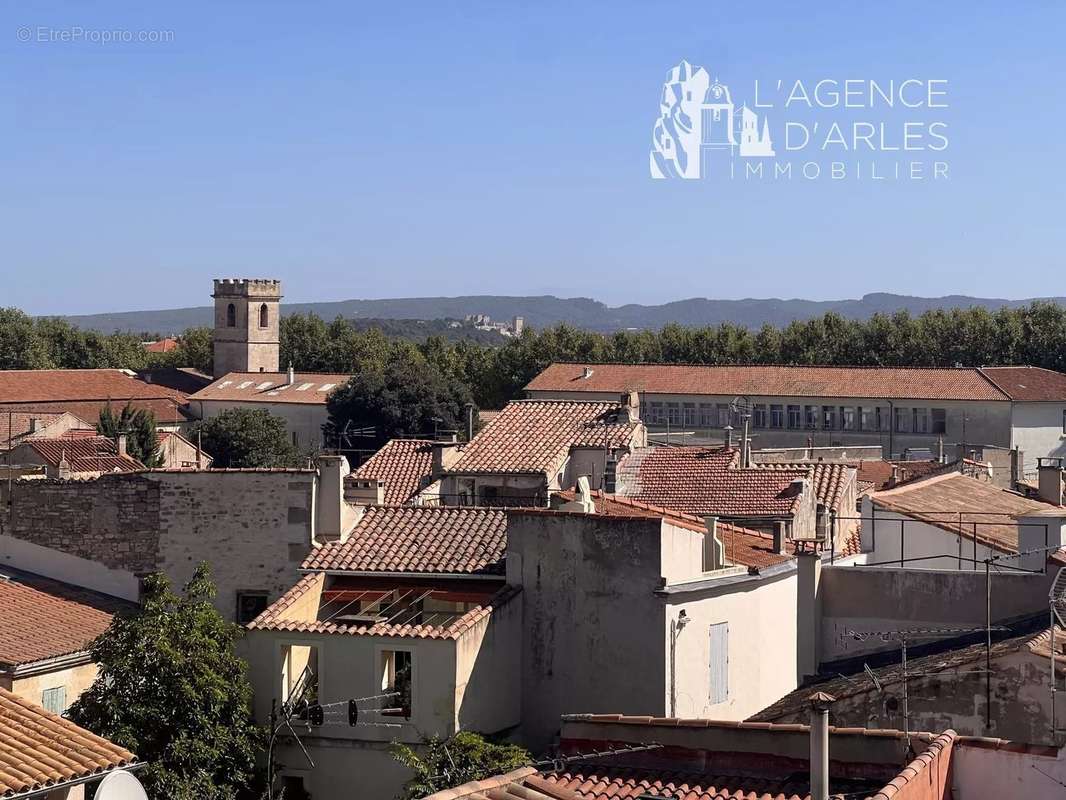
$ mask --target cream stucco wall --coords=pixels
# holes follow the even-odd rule
[[[89,662],[67,668],[21,678],[16,678],[3,686],[23,699],[39,705],[43,704],[43,692],[48,689],[63,687],[66,691],[65,695],[66,705],[63,712],[87,689],[91,686],[97,675],[97,668],[94,663]]]
[[[674,715],[681,718],[702,718],[724,720],[743,720],[797,688],[797,572],[793,569],[769,578],[745,576],[743,580],[722,580],[718,586],[670,595],[664,638],[669,643],[672,625],[683,608],[689,621],[676,635],[676,705]],[[725,702],[712,703],[710,696],[710,625],[728,622],[727,695]]]
[[[1013,439],[1012,446],[1020,449],[1024,455],[1023,472],[1032,472],[1036,470],[1038,459],[1044,457],[1059,457],[1066,456],[1066,433],[1064,433],[1063,417],[1066,403],[1045,403],[1028,402],[1014,404],[1012,414]]]
[[[983,570],[983,564],[979,563],[997,551],[979,542],[975,544],[972,535],[960,535],[905,515],[876,508],[870,497],[864,497],[861,538],[864,552],[868,552],[868,563],[889,565],[918,570]],[[1014,524],[999,516],[982,518],[1002,524]],[[952,521],[947,514],[942,517],[947,523]],[[978,523],[977,530],[980,538],[982,526]]]
[[[205,400],[190,401],[189,408],[202,419],[210,419],[223,411],[238,408],[253,410],[264,410],[285,420],[290,435],[295,434],[295,444],[301,453],[314,453],[323,449],[324,441],[322,427],[329,419],[325,403],[282,403]]]

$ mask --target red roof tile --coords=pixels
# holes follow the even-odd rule
[[[143,343],[144,351],[152,353],[168,353],[177,350],[179,346],[178,340],[173,338],[165,338],[160,340]]]
[[[1,568],[0,573],[0,660],[0,665],[15,666],[85,651],[93,640],[107,629],[114,613],[135,608],[132,603],[63,583],[9,568]]]
[[[95,423],[102,408],[110,402],[117,410],[130,401],[134,408],[144,408],[153,412],[157,423],[183,423],[188,419],[180,410],[187,400],[185,395],[168,387],[145,383],[123,369],[60,369],[56,370],[0,370],[0,412],[11,410],[54,412],[67,411],[91,423]]]
[[[793,484],[795,480],[810,478],[810,468],[792,469],[738,468],[739,451],[721,448],[687,447],[648,447],[638,449],[622,460],[618,468],[619,493],[636,500],[697,515],[716,515],[730,517],[771,517],[792,515],[799,495]]]
[[[949,466],[936,460],[907,461],[865,460],[854,464],[858,473],[858,481],[870,484],[874,489],[879,491],[890,487],[893,483],[893,473],[897,474],[896,483],[901,483],[932,474],[949,468]]]
[[[1011,398],[976,368],[887,368],[865,367],[711,365],[553,363],[533,379],[524,389],[535,392],[588,392],[617,394],[632,391],[660,394],[683,394],[766,397],[816,397],[898,399],[1007,400]],[[582,377],[586,368],[593,372],[588,378]]]
[[[0,799],[45,789],[60,783],[101,774],[112,769],[130,764],[136,760],[133,754],[59,716],[29,702],[0,687]]]
[[[74,431],[54,439],[43,439],[33,438],[25,440],[24,444],[36,452],[40,458],[53,467],[58,467],[61,459],[66,459],[72,473],[101,472],[130,472],[146,469],[140,462],[128,455],[119,455],[114,441],[108,437],[96,435],[85,435],[81,432]]]
[[[552,475],[561,466],[573,448],[622,449],[629,447],[639,427],[639,423],[629,421],[626,411],[617,403],[549,400],[523,400],[511,402],[463,448],[462,453],[448,471],[455,474],[490,473],[545,473]]]
[[[388,442],[350,476],[354,479],[376,479],[384,484],[384,505],[401,505],[407,502],[431,481],[433,448],[431,441],[412,439],[393,439]]]
[[[32,422],[35,418],[42,427],[49,425],[62,417],[63,412],[26,412],[22,411],[12,412],[0,410],[0,450],[8,448],[12,439],[18,440],[31,432]]]
[[[506,541],[507,517],[505,511],[482,508],[414,507],[382,507],[369,508],[345,541],[329,543],[313,551],[302,564],[302,569],[364,572],[484,574],[502,574]]]
[[[254,402],[284,404],[310,404],[325,405],[330,391],[349,382],[351,374],[319,373],[295,373],[293,383],[289,385],[287,372],[259,373],[232,372],[223,376],[189,397],[189,401],[221,401]]]
[[[856,480],[855,468],[846,464],[831,462],[794,462],[790,463],[758,463],[754,467],[767,469],[800,470],[810,470],[816,497],[819,503],[826,507],[841,510],[840,505],[844,493],[850,483]],[[854,514],[855,508],[845,510],[850,515]]]
[[[980,371],[1001,390],[1016,401],[1059,402],[1066,400],[1066,374],[1037,367],[1014,366],[1012,367],[984,367]]]
[[[891,489],[869,495],[876,508],[899,513],[971,539],[976,534],[978,542],[1004,552],[1018,552],[1018,528],[1014,515],[1035,513],[1053,508],[1050,504],[1026,498],[1016,493],[999,488],[976,478],[955,472],[923,478]]]
[[[776,553],[773,548],[773,536],[724,521],[718,521],[716,530],[725,550],[726,559],[732,564],[757,569],[763,569],[788,561],[793,557],[795,545],[789,542],[787,555]],[[673,525],[702,533],[708,529],[702,518],[689,514],[637,501],[631,498],[594,491],[591,494],[597,514],[606,516],[639,517],[660,517]],[[568,490],[554,494],[566,502],[576,499],[576,491]]]

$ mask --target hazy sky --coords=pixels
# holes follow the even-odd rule
[[[249,3],[26,3],[3,0],[0,64],[2,306],[16,305],[32,313],[78,313],[205,304],[215,276],[281,277],[289,301],[471,293],[589,295],[610,303],[657,302],[691,296],[840,298],[876,290],[925,295],[961,293],[1008,297],[1064,294],[1064,96],[1066,5],[1060,2],[752,3],[563,2]],[[948,109],[914,111],[915,120],[944,120],[950,137],[948,181],[652,181],[648,153],[663,80],[683,57],[730,85],[736,103],[751,102],[752,81],[946,79]],[[158,43],[85,41],[113,31],[170,38]],[[829,109],[812,114],[822,124],[865,117]],[[910,112],[886,115],[894,132]],[[775,107],[768,119],[780,126],[787,114]],[[81,28],[81,41],[62,41],[64,33]]]

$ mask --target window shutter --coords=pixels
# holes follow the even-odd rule
[[[728,698],[728,623],[712,624],[709,628],[709,703],[714,704],[725,702]]]

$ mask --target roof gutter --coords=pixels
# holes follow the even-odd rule
[[[378,571],[301,568],[297,571],[304,574],[316,574],[320,573],[331,576],[367,577],[417,579],[495,580],[500,581],[506,581],[506,576],[502,574],[446,573],[387,571]]]
[[[20,793],[6,796],[4,800],[20,800],[48,795],[53,792],[100,780],[115,771],[135,772],[147,766],[147,762],[135,762],[122,766],[118,766],[99,772],[66,781],[52,784]]]
[[[797,565],[795,557],[787,561],[765,568],[760,568],[758,572],[754,573],[737,574],[733,573],[717,577],[712,573],[705,574],[703,577],[671,585],[667,585],[656,590],[655,594],[669,598],[672,596],[718,589],[746,582],[763,580],[786,576],[797,571]]]
[[[91,657],[88,651],[80,651],[72,653],[25,663],[9,665],[0,665],[14,679],[20,679],[83,665],[91,662]]]

